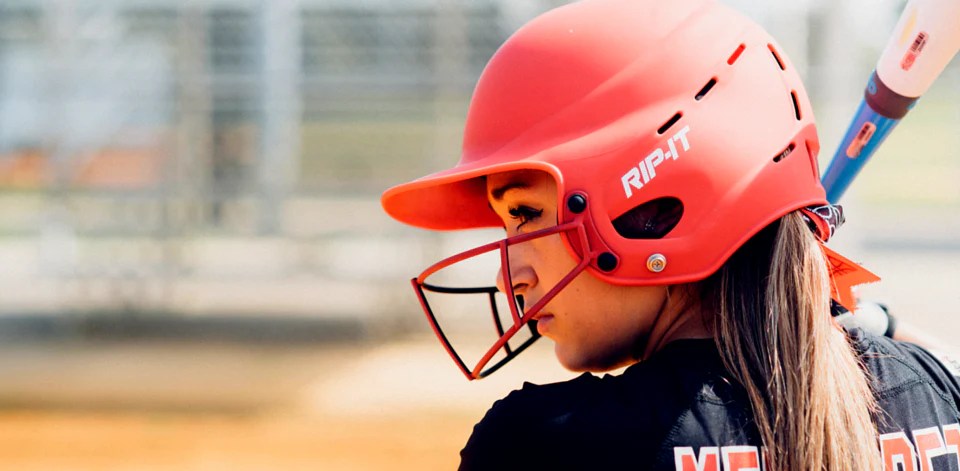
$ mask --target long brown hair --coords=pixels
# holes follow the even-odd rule
[[[738,250],[718,272],[695,286],[707,312],[712,313],[715,340],[724,362],[731,375],[745,388],[764,447],[767,470],[849,470],[882,469],[873,417],[876,405],[866,374],[846,337],[832,322],[829,310],[829,278],[822,250],[800,214],[794,211],[765,228]]]

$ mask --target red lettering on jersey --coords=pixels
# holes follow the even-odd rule
[[[733,446],[722,448],[722,452],[724,467],[724,471],[760,471],[760,460],[758,448],[753,446]]]
[[[884,471],[917,471],[916,456],[916,452],[913,445],[904,432],[900,432],[879,435],[881,452],[884,463]]]
[[[913,431],[914,441],[915,442],[921,471],[934,471],[932,462],[932,458],[946,454],[947,452],[939,427],[932,427]]]
[[[955,424],[943,425],[943,433],[945,444],[946,453],[953,453],[957,459],[958,467],[960,467],[960,424],[954,423]]]
[[[692,447],[675,447],[674,450],[676,471],[719,471],[719,451],[718,447],[701,447],[699,453],[699,460],[695,454]]]

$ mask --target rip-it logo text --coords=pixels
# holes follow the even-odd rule
[[[660,148],[656,149],[646,157],[639,162],[637,166],[632,168],[620,178],[627,198],[632,197],[634,190],[639,190],[646,184],[656,177],[656,168],[669,159],[677,160],[681,151],[687,151],[691,148],[686,135],[689,130],[689,126],[685,126],[670,138],[666,142],[666,149]],[[678,141],[681,145],[678,149],[677,145]]]

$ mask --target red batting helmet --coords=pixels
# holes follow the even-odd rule
[[[826,202],[816,162],[819,145],[811,107],[798,73],[770,35],[757,24],[727,7],[710,0],[587,0],[552,10],[522,27],[493,56],[477,84],[468,113],[461,159],[455,167],[388,189],[381,199],[386,212],[401,222],[425,228],[443,230],[503,226],[488,205],[483,175],[530,168],[547,172],[557,181],[559,225],[548,233],[559,232],[580,265],[561,286],[583,270],[607,282],[624,285],[663,285],[699,281],[716,271],[737,248],[762,228],[793,210]],[[623,228],[617,221],[652,204],[679,215],[654,237]],[[484,364],[531,318],[538,305],[523,313],[511,305],[514,324],[500,329],[500,339],[476,367],[468,368],[434,327],[469,378],[485,376]],[[436,265],[413,281],[430,318],[434,318],[422,294],[429,273],[465,257],[459,256]],[[507,240],[468,253],[507,248],[518,241]]]

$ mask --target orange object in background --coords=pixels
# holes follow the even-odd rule
[[[117,189],[132,190],[156,187],[162,179],[162,167],[165,156],[162,150],[151,148],[140,149],[103,149],[91,154],[75,156],[76,162],[70,162],[70,174],[68,180],[69,186],[102,189]],[[29,149],[0,156],[0,187],[15,189],[41,189],[48,186],[53,163],[51,157],[41,150]]]
[[[86,159],[73,176],[72,181],[75,186],[116,189],[141,189],[154,187],[158,185],[162,178],[162,164],[164,156],[156,149],[108,149],[102,150]]]
[[[24,150],[12,154],[0,155],[0,187],[23,189],[30,189],[41,188],[43,184],[46,161],[45,155],[40,150]]]

